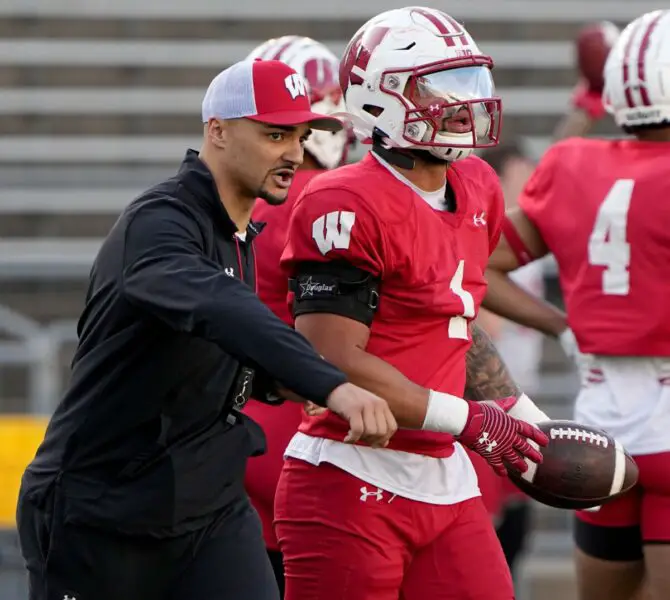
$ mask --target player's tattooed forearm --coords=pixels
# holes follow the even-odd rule
[[[521,392],[511,376],[501,357],[487,333],[474,323],[471,328],[471,332],[473,343],[466,356],[466,373],[465,398],[476,401],[497,399],[512,396],[518,396]]]

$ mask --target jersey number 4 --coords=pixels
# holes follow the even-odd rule
[[[631,253],[630,245],[627,241],[627,223],[629,210],[635,182],[630,179],[620,179],[615,182],[599,208],[595,223],[589,239],[588,248],[589,265],[605,267],[602,276],[602,290],[605,295],[628,295],[630,286],[630,276],[629,269]]]

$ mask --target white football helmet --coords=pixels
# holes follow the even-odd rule
[[[605,85],[603,93],[603,101],[608,112],[612,114],[617,124],[622,127],[631,127],[670,122],[670,10],[658,10],[646,14],[631,22],[623,31],[609,54],[605,65],[604,74]]]
[[[288,35],[283,37],[270,39],[257,47],[248,55],[247,59],[279,60],[289,65],[304,78],[309,87],[309,95],[313,110],[323,114],[328,114],[344,111],[344,104],[337,77],[339,64],[335,55],[324,45],[310,38],[306,37]],[[349,133],[346,129],[335,133],[324,131],[313,131],[305,144],[305,149],[323,168],[330,169],[337,167],[345,161],[348,148],[350,144]]]
[[[340,85],[344,93],[346,108],[357,138],[369,144],[376,133],[387,147],[422,149],[443,160],[452,161],[467,157],[476,149],[497,145],[501,123],[501,99],[496,97],[491,71],[493,60],[481,52],[473,39],[460,23],[445,13],[431,8],[407,7],[381,13],[364,24],[349,42],[340,65]]]

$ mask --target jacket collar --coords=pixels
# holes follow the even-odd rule
[[[195,198],[201,206],[205,208],[214,221],[227,237],[232,238],[237,231],[237,227],[228,214],[221,200],[211,171],[199,157],[197,150],[188,149],[179,170],[178,175],[182,184]],[[246,242],[250,242],[263,228],[265,224],[251,221],[247,228]]]

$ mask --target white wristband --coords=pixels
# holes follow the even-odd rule
[[[570,328],[567,328],[558,336],[558,340],[564,352],[568,358],[574,359],[579,351],[578,345],[574,334]]]
[[[512,417],[533,424],[544,421],[548,421],[551,419],[541,410],[535,404],[526,394],[522,394],[519,398],[516,403],[507,413]]]
[[[447,433],[454,435],[460,435],[465,427],[467,422],[470,409],[467,401],[461,398],[445,393],[430,390],[427,411],[422,428],[424,430]]]

